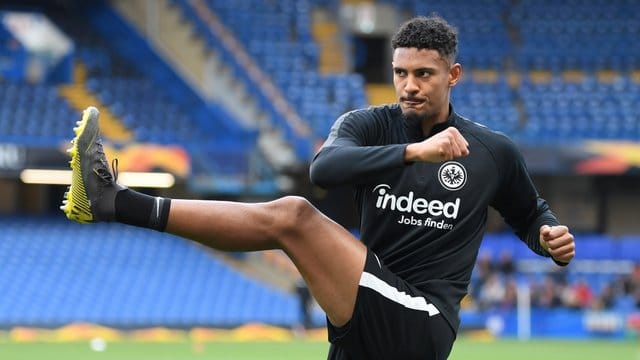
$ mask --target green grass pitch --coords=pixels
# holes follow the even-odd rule
[[[315,341],[267,342],[213,342],[195,345],[188,342],[176,343],[143,343],[126,341],[108,344],[104,351],[98,352],[91,350],[88,343],[0,343],[0,358],[4,360],[35,360],[43,359],[88,360],[96,359],[105,360],[150,360],[177,359],[181,360],[198,359],[234,360],[255,359],[265,360],[286,359],[304,360],[326,359],[327,343]],[[579,341],[537,340],[526,342],[504,340],[498,341],[476,341],[462,338],[455,345],[450,360],[546,360],[553,359],[600,360],[604,359],[627,360],[640,360],[640,344],[637,340],[620,342],[600,341]]]

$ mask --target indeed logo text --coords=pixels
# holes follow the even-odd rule
[[[458,215],[460,204],[460,198],[450,202],[443,202],[439,200],[430,200],[419,197],[415,197],[414,191],[410,191],[407,195],[398,196],[390,192],[391,188],[388,184],[381,184],[376,186],[372,191],[378,195],[376,202],[376,208],[415,214],[427,214],[431,216],[443,216],[450,219],[456,219]]]

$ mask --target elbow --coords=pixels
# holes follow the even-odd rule
[[[325,166],[322,161],[318,161],[314,159],[314,160],[311,164],[309,172],[310,179],[311,183],[315,185],[325,189],[331,187],[330,175],[328,177],[328,172]]]
[[[337,186],[340,180],[338,175],[336,172],[335,159],[332,159],[321,152],[319,152],[314,158],[311,163],[309,171],[309,175],[311,183],[324,189],[328,189]]]

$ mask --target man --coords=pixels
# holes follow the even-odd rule
[[[460,79],[463,67],[456,62],[457,38],[455,30],[439,17],[418,17],[404,24],[392,40],[394,82],[399,103],[346,113],[336,121],[327,140],[311,163],[311,180],[322,187],[352,184],[361,217],[361,242],[300,197],[288,196],[265,203],[248,203],[154,198],[128,189],[116,183],[109,169],[99,138],[96,108],[84,110],[71,151],[73,178],[63,209],[69,218],[80,222],[115,221],[172,233],[219,250],[246,251],[278,248],[285,251],[297,267],[315,298],[326,313],[331,345],[328,359],[446,359],[450,353],[459,323],[459,304],[466,291],[485,227],[488,205],[496,208],[526,244],[539,255],[552,257],[557,264],[566,265],[574,257],[574,239],[565,226],[561,226],[544,200],[539,197],[515,145],[504,136],[458,116],[450,104],[450,91]]]

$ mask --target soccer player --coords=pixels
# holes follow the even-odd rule
[[[361,219],[361,241],[316,209],[304,198],[289,195],[266,203],[186,200],[152,197],[126,188],[116,182],[103,152],[98,129],[98,112],[94,107],[85,110],[79,123],[71,152],[73,179],[63,207],[68,218],[81,222],[115,221],[179,235],[216,249],[234,251],[281,249],[291,258],[326,315],[330,344],[328,359],[446,359],[451,350],[459,324],[459,304],[466,292],[484,231],[488,206],[494,207],[526,245],[539,255],[549,257],[560,266],[570,263],[575,253],[574,239],[567,227],[560,224],[546,202],[538,194],[516,147],[507,137],[468,120],[455,113],[450,102],[450,91],[461,78],[462,68],[456,61],[457,33],[444,19],[434,16],[414,18],[402,25],[392,40],[394,81],[398,103],[352,111],[340,117],[333,126],[327,140],[311,162],[311,181],[322,187],[352,185]]]

